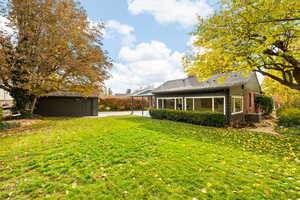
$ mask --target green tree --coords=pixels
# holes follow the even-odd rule
[[[220,8],[215,14],[206,19],[200,19],[193,34],[196,38],[194,46],[205,50],[197,54],[188,56],[183,60],[188,73],[199,75],[200,79],[207,78],[215,74],[224,73],[232,71],[243,72],[255,71],[280,83],[292,89],[300,90],[300,0],[222,0]]]
[[[108,69],[112,66],[102,47],[102,38],[103,24],[93,25],[88,19],[84,10],[79,4],[72,0],[3,0],[2,3],[4,5],[2,13],[9,21],[7,25],[13,32],[2,30],[0,32],[0,88],[8,91],[15,101],[15,105],[18,111],[24,113],[33,111],[37,98],[44,96],[52,92],[68,92],[79,93],[85,95],[98,92],[102,89],[103,81],[109,77]]]

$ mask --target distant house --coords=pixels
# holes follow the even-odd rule
[[[255,104],[255,96],[262,93],[260,85],[255,72],[251,72],[248,77],[246,77],[238,73],[229,73],[224,82],[220,83],[219,78],[226,75],[217,75],[204,82],[198,82],[195,76],[191,76],[185,79],[173,80],[169,81],[152,91],[155,97],[156,104],[156,108],[183,110],[212,111],[224,113],[230,121],[260,121],[261,114]]]
[[[67,117],[71,117],[94,116],[98,116],[98,96],[96,95],[85,97],[79,94],[69,93],[55,92],[57,93],[52,93],[47,96],[40,98],[37,103],[35,111],[35,114],[38,114],[42,116]]]
[[[10,106],[12,106],[13,102],[13,98],[10,96],[8,92],[2,89],[0,89],[0,106],[7,106],[5,105]]]

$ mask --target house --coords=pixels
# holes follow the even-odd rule
[[[52,93],[47,96],[40,98],[37,103],[34,113],[42,116],[67,117],[72,117],[93,116],[98,116],[98,95],[94,95],[86,97],[79,94],[70,93],[66,93],[56,92],[57,93]]]
[[[255,96],[262,93],[261,88],[256,73],[252,72],[246,77],[239,73],[222,74],[214,76],[208,80],[200,83],[194,75],[184,79],[174,80],[169,81],[152,91],[155,97],[156,104],[156,108],[165,109],[187,110],[208,111],[212,111],[224,113],[231,122],[238,121],[260,121],[261,115],[255,104]],[[226,78],[223,82],[219,81],[221,77]]]
[[[2,89],[0,89],[0,106],[12,106],[13,104],[13,99],[9,94],[8,92]]]

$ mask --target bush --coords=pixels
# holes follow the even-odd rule
[[[127,97],[125,98],[117,98],[110,97],[106,98],[100,98],[99,107],[99,111],[128,111],[132,109],[132,99]],[[144,103],[144,108],[146,108],[148,104],[148,102],[146,98],[145,97],[142,103],[142,98],[134,98],[133,101],[133,110],[141,110]]]
[[[272,98],[272,97],[262,95],[258,95],[257,97],[256,95],[255,102],[258,107],[262,109],[264,115],[270,115],[272,113],[274,106],[274,102]]]
[[[178,110],[158,109],[150,109],[150,114],[152,118],[157,119],[165,119],[175,121],[190,123],[199,125],[208,126],[223,127],[227,125],[228,125],[228,121],[225,115],[222,113],[213,112],[209,111],[184,111]]]
[[[300,126],[300,109],[298,108],[282,108],[284,109],[280,109],[277,111],[278,119],[278,124],[281,125],[289,127],[296,126]]]
[[[18,122],[8,122],[10,123],[4,122],[0,122],[0,130],[6,129],[17,128],[15,127],[19,127],[22,125]]]

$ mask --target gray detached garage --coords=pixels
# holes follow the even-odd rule
[[[35,111],[35,115],[36,114],[43,116],[64,117],[73,117],[94,116],[98,116],[98,96],[94,96],[84,97],[78,94],[71,94],[53,93],[45,97],[40,98],[37,103]]]

